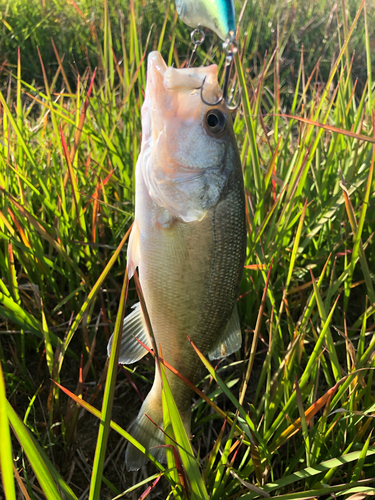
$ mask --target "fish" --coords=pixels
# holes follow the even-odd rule
[[[162,357],[192,383],[198,383],[201,362],[188,340],[188,336],[202,353],[214,360],[238,351],[242,341],[237,301],[246,253],[245,196],[242,168],[230,113],[224,102],[212,107],[202,102],[199,90],[205,80],[205,91],[210,99],[216,99],[220,92],[217,65],[179,69],[167,66],[159,52],[151,52],[148,57],[145,99],[142,109],[142,136],[141,149],[136,166],[135,216],[127,251],[127,268],[130,279],[138,267],[139,278],[157,346],[161,345]],[[130,431],[133,437],[160,461],[165,461],[164,436],[158,426],[163,429],[162,390],[159,371],[155,370],[154,382]],[[136,339],[152,347],[141,307],[138,302],[124,321],[119,358],[120,364],[131,364],[141,359],[148,352]],[[187,433],[191,432],[191,404],[192,390],[176,375],[166,369],[169,384]],[[146,457],[129,443],[125,457],[127,470],[137,470],[147,462]],[[113,335],[108,345],[108,355],[110,355]]]
[[[176,0],[176,4],[177,12],[182,21],[191,27],[195,28],[199,25],[209,28],[215,32],[224,42],[227,38],[231,38],[230,33],[234,34],[236,25],[235,22],[235,15],[234,0]]]

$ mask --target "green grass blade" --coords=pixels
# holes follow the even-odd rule
[[[310,356],[307,364],[301,377],[300,382],[300,386],[303,387],[307,384],[312,369],[314,365],[322,353],[322,347],[330,324],[339,299],[339,296],[338,296],[331,309],[324,323],[322,328],[318,339],[315,344],[314,349]]]
[[[196,500],[208,500],[208,496],[206,487],[202,477],[188,437],[171,391],[165,373],[165,369],[161,362],[160,367],[162,377],[163,389],[165,392],[165,397],[172,427],[178,446],[178,450],[193,493],[195,496]]]
[[[336,382],[340,380],[342,376],[340,364],[337,355],[336,349],[333,340],[331,331],[328,325],[327,327],[326,332],[326,343],[328,350],[330,354],[330,358],[332,369]],[[323,328],[327,323],[327,316],[325,308],[318,288],[313,274],[311,268],[310,270],[314,292]]]
[[[295,389],[296,393],[296,398],[299,412],[302,431],[306,452],[306,463],[309,468],[311,461],[311,452],[310,439],[307,425],[306,420],[301,393],[298,381],[296,381],[296,385]]]
[[[264,486],[264,490],[269,493],[299,481],[305,480],[337,467],[340,467],[346,464],[357,461],[362,454],[362,451],[355,451],[342,456],[325,461],[312,467],[308,467],[283,478],[268,483]],[[369,457],[375,454],[375,446],[367,450],[366,456]]]
[[[157,47],[158,52],[161,52],[164,40],[164,37],[167,23],[168,19],[169,12],[170,8],[170,4],[168,0],[167,8],[166,8],[164,20],[160,35],[158,45],[158,49]]]
[[[220,387],[225,395],[230,399],[235,406],[241,416],[243,420],[247,425],[243,429],[250,440],[252,442],[255,444],[260,444],[264,450],[266,450],[266,446],[260,435],[257,430],[254,424],[247,413],[229,389],[225,383],[217,373],[207,359],[203,355],[196,347],[193,342],[189,339],[192,346],[198,355],[204,365],[212,377],[217,383]],[[258,443],[254,442],[254,435],[256,439]]]
[[[366,441],[361,452],[354,470],[351,478],[351,482],[355,482],[359,480],[362,472],[365,460],[367,458],[368,454],[369,446],[372,435],[372,431]]]
[[[361,492],[375,492],[371,485],[375,479],[375,478],[365,479],[354,483],[346,483],[337,485],[318,488],[317,489],[307,490],[299,492],[273,496],[273,498],[280,500],[304,500],[313,499],[323,495],[327,495],[343,493],[347,494]],[[251,500],[255,497],[253,493],[241,495],[240,500]],[[369,487],[365,486],[370,483]]]
[[[166,455],[167,461],[167,465],[171,476],[174,480],[177,486],[173,491],[175,498],[181,498],[180,487],[181,482],[180,480],[178,466],[180,466],[180,461],[179,454],[177,449],[176,440],[173,429],[172,424],[168,407],[168,403],[166,398],[166,394],[164,390],[162,390],[162,400],[163,418],[165,446]],[[177,465],[177,459],[179,463]]]
[[[100,495],[101,486],[105,456],[111,420],[110,418],[112,410],[115,387],[118,365],[118,360],[120,348],[127,295],[129,282],[127,268],[125,272],[124,280],[114,332],[113,347],[109,361],[108,371],[102,406],[101,423],[99,430],[91,479],[91,483],[89,495],[89,500],[98,500]]]
[[[372,74],[371,53],[370,42],[368,26],[367,5],[367,1],[365,1],[364,8],[365,32],[365,36],[366,58],[367,65],[368,87],[368,109],[371,114],[373,109],[372,106]]]
[[[239,84],[241,88],[241,99],[244,109],[244,113],[251,153],[251,159],[253,167],[253,173],[255,186],[255,190],[257,194],[257,199],[261,202],[263,194],[263,178],[261,174],[259,161],[258,148],[257,148],[255,131],[254,122],[252,118],[252,112],[242,65],[240,58],[239,52],[236,52],[235,59],[236,67],[239,79]],[[263,219],[262,213],[259,220]]]
[[[350,270],[349,277],[351,282],[354,270],[358,255],[364,251],[359,248],[363,245],[361,239],[369,203],[374,170],[375,150],[374,146],[373,153],[370,168],[369,170],[366,188],[365,195],[362,206],[359,220],[358,225],[354,234],[354,240]],[[372,281],[369,275],[365,276],[366,283],[369,283],[368,290],[370,297],[371,302],[375,302],[375,295],[372,284]],[[365,273],[365,268],[362,263],[362,269]]]
[[[297,229],[296,235],[294,241],[292,252],[286,283],[286,289],[288,288],[290,283],[295,262],[297,254],[299,250],[299,244],[303,227],[304,222],[306,214],[307,204],[307,199],[306,199]]]
[[[7,410],[7,403],[5,387],[1,363],[0,361],[0,440],[1,444],[0,463],[0,467],[3,486],[6,500],[16,500],[16,496],[13,473],[13,461],[12,450]]]
[[[48,500],[56,500],[62,497],[58,488],[59,487],[68,500],[78,500],[75,494],[62,478],[38,443],[13,410],[12,406],[8,402],[7,407],[7,414],[12,428],[32,467],[42,489]]]

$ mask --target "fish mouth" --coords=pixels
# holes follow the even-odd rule
[[[203,115],[207,107],[201,100],[200,92],[203,82],[205,98],[210,102],[215,102],[221,94],[217,79],[218,75],[217,64],[206,67],[180,68],[168,67],[159,52],[153,51],[148,55],[146,97],[142,111],[144,140],[151,140],[156,141],[162,131],[167,119],[178,115],[182,118],[188,116],[199,120]]]
[[[207,87],[208,92],[211,87],[218,87],[210,90],[217,90],[219,87],[217,83],[218,72],[218,68],[216,64],[211,65],[207,67],[198,67],[180,68],[168,67],[159,52],[153,50],[148,57],[148,66],[147,87],[150,90],[152,99],[156,97],[155,92],[166,91],[190,92],[201,88],[203,81],[205,82],[205,92]]]

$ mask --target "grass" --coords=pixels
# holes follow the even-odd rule
[[[151,458],[148,477],[123,473],[123,438],[133,440],[125,430],[139,409],[138,393],[146,394],[154,377],[152,357],[117,371],[116,352],[108,362],[105,348],[112,331],[119,332],[123,314],[141,293],[137,282],[127,285],[125,247],[134,212],[134,168],[140,149],[140,114],[145,88],[145,58],[149,50],[159,48],[165,59],[179,67],[190,53],[188,29],[177,20],[173,3],[134,1],[122,6],[116,2],[30,2],[1,0],[2,8],[0,122],[0,317],[0,433],[3,445],[0,459],[4,498],[113,498],[126,491],[124,498],[236,498],[249,499],[269,496],[286,499],[353,497],[373,492],[375,479],[373,426],[375,411],[373,372],[375,347],[374,232],[375,219],[373,45],[374,8],[370,2],[303,2],[248,3],[238,31],[241,50],[235,62],[243,101],[234,121],[245,177],[247,207],[248,247],[239,307],[243,329],[242,351],[212,367],[200,353],[204,370],[193,406],[192,443],[186,437],[164,377],[165,425],[169,430],[168,468]],[[217,38],[209,36],[199,53],[199,64],[224,63]],[[158,354],[161,373],[169,368]]]

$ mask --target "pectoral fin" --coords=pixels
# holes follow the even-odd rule
[[[223,333],[219,339],[217,344],[212,348],[208,355],[211,360],[225,357],[237,351],[241,346],[242,338],[239,319],[238,315],[237,306],[235,306],[231,317],[228,322],[226,327]]]
[[[133,311],[124,319],[123,330],[119,358],[119,364],[130,364],[139,360],[147,354],[147,350],[135,339],[138,339],[150,348],[150,343],[147,331],[147,329],[140,303],[136,303],[133,307]],[[109,341],[107,348],[108,357],[110,356],[113,339],[113,334]]]

